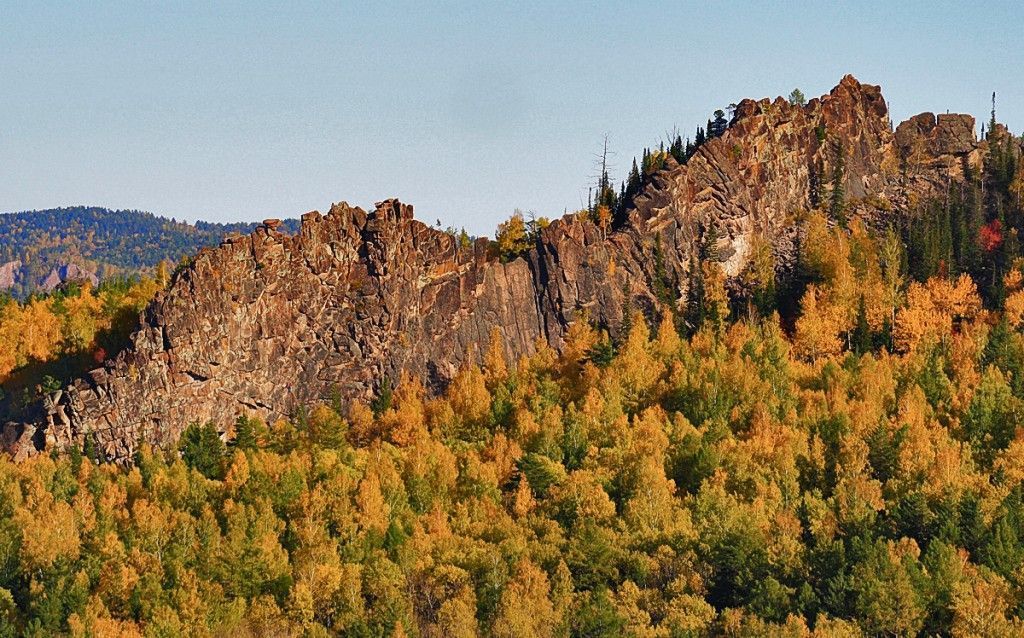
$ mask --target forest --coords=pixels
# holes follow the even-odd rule
[[[833,178],[814,210],[802,211],[799,263],[791,279],[778,280],[770,245],[761,241],[741,278],[747,297],[732,296],[709,241],[693,259],[683,300],[674,280],[657,287],[661,310],[653,317],[626,307],[627,321],[613,336],[583,315],[571,325],[561,353],[540,342],[534,355],[507,361],[498,330],[440,396],[432,396],[415,377],[386,380],[371,403],[329,400],[271,424],[246,416],[190,425],[174,449],[143,447],[129,467],[102,463],[88,437],[80,449],[0,465],[0,636],[308,636],[679,637],[712,636],[1024,636],[1024,261],[1020,253],[1022,178],[1015,137],[995,134],[985,164],[936,198],[914,203],[903,222],[880,228],[864,223]],[[166,272],[105,287],[74,286],[50,296],[0,303],[0,382],[26,400],[62,379],[113,343],[125,324],[166,281]],[[498,245],[509,260],[525,248],[537,221],[504,224]]]
[[[255,229],[255,223],[235,223],[225,224],[202,222],[191,224],[139,211],[116,210],[94,207],[71,207],[65,208],[2,214],[0,220],[0,266],[13,261],[21,262],[14,286],[6,292],[23,299],[38,289],[38,285],[53,268],[70,263],[97,275],[100,279],[151,274],[162,260],[175,264],[206,246],[216,245],[226,234],[234,232],[247,233]],[[283,228],[290,232],[297,230],[297,220],[285,220]]]
[[[443,395],[431,399],[416,379],[403,378],[368,405],[328,402],[269,425],[244,416],[232,424],[194,424],[173,451],[144,447],[130,468],[96,463],[90,445],[66,455],[0,462],[0,636],[101,635],[592,636],[701,636],[1011,635],[1020,632],[1024,587],[1024,439],[1019,435],[1024,408],[1024,274],[1019,260],[1002,275],[1000,304],[988,304],[969,274],[939,275],[920,281],[908,277],[895,232],[876,236],[856,220],[845,230],[813,212],[801,261],[809,283],[792,334],[783,331],[778,313],[737,315],[729,306],[722,276],[705,279],[703,322],[685,338],[668,310],[652,324],[638,312],[616,341],[583,320],[574,324],[561,355],[542,345],[533,357],[506,362],[497,332],[478,366],[466,366]]]
[[[159,289],[166,285],[170,276],[165,263],[158,263],[153,277],[110,277],[94,288],[89,282],[70,282],[48,295],[33,294],[21,302],[8,294],[0,293],[0,421],[15,415],[38,399],[41,393],[57,390],[123,349],[127,344],[130,333],[137,327],[139,314]]]

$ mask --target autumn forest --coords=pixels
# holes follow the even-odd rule
[[[624,303],[617,326],[578,313],[557,350],[541,338],[530,355],[510,359],[499,328],[473,349],[440,393],[411,373],[377,380],[371,401],[332,396],[270,423],[250,414],[190,425],[172,445],[140,441],[134,458],[111,463],[87,430],[68,449],[40,446],[20,461],[0,454],[0,638],[52,636],[246,636],[674,638],[718,635],[794,637],[1024,635],[1024,208],[1023,143],[995,121],[994,110],[982,159],[928,197],[907,196],[896,214],[889,203],[848,196],[843,142],[818,128],[814,158],[828,157],[829,172],[813,179],[809,210],[789,211],[797,239],[793,267],[781,268],[769,237],[754,236],[742,272],[727,277],[714,228],[707,231],[683,270],[666,268],[661,235],[653,234],[643,258],[651,264],[654,305]],[[52,292],[0,297],[0,421],[21,418],[75,379],[126,349],[141,314],[183,275],[149,262],[143,274],[65,283]],[[603,169],[592,202],[574,215],[602,241],[629,223],[635,201],[665,167],[681,167],[709,140],[729,134],[722,110],[692,142],[680,138],[646,153],[617,191]],[[501,268],[533,252],[549,222],[516,214],[479,253]],[[477,241],[453,230],[438,243],[469,252]],[[912,155],[891,172],[907,182],[917,168]],[[781,110],[810,108],[797,90]]]

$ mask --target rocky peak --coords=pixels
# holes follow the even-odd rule
[[[671,164],[636,199],[631,221],[635,226],[661,230],[680,253],[688,254],[696,238],[713,227],[719,239],[724,270],[731,276],[739,275],[747,263],[748,251],[757,235],[773,242],[777,262],[785,269],[793,264],[795,233],[794,215],[812,208],[812,179],[825,180],[832,171],[837,145],[841,145],[846,167],[846,192],[854,199],[869,195],[884,198],[894,195],[899,164],[885,102],[878,86],[862,84],[849,74],[828,95],[810,100],[804,107],[793,105],[783,98],[740,101],[726,134],[705,143],[685,165]]]
[[[60,393],[47,397],[30,417],[4,427],[3,443],[16,457],[93,438],[108,459],[128,460],[139,440],[171,445],[189,423],[211,421],[224,425],[243,412],[271,420],[287,415],[300,406],[333,396],[368,399],[384,377],[396,381],[403,372],[421,377],[432,390],[442,389],[466,360],[479,358],[496,328],[510,360],[533,353],[540,342],[561,349],[567,327],[584,314],[615,334],[627,304],[655,316],[661,303],[655,291],[666,285],[683,304],[691,257],[713,228],[722,265],[729,276],[742,274],[755,238],[770,240],[781,272],[791,268],[795,260],[799,213],[812,207],[812,183],[830,174],[838,146],[844,154],[846,190],[858,208],[871,207],[858,198],[898,201],[907,183],[900,168],[907,148],[921,146],[926,161],[970,151],[964,119],[920,116],[894,136],[880,89],[847,76],[829,94],[799,107],[781,98],[740,101],[727,132],[703,145],[684,166],[670,161],[643,186],[623,227],[607,234],[589,221],[571,215],[550,224],[527,256],[503,264],[485,238],[464,249],[453,237],[413,219],[413,207],[389,198],[368,211],[342,203],[303,215],[299,233],[287,235],[270,219],[250,235],[227,236],[218,248],[203,250],[143,314],[129,348]],[[652,258],[657,243],[661,260]]]

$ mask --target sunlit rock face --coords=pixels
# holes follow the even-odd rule
[[[971,117],[918,115],[893,132],[880,90],[848,76],[827,95],[799,107],[782,99],[739,102],[727,132],[701,146],[684,166],[671,160],[645,184],[621,228],[605,232],[590,222],[571,215],[550,224],[529,254],[504,264],[486,238],[463,247],[453,236],[414,220],[412,207],[390,199],[369,211],[336,203],[327,214],[307,213],[297,235],[280,233],[276,220],[268,220],[251,235],[227,237],[218,248],[201,251],[144,312],[129,348],[69,387],[44,399],[28,422],[6,424],[2,443],[16,458],[94,438],[101,453],[111,460],[129,460],[140,441],[172,445],[189,423],[211,421],[225,426],[241,413],[274,420],[312,402],[334,398],[363,399],[372,396],[382,379],[398,380],[402,373],[419,376],[430,390],[441,391],[466,360],[478,360],[496,329],[510,361],[534,352],[541,342],[560,349],[568,326],[582,315],[616,334],[625,306],[656,314],[655,276],[659,266],[682,304],[685,299],[691,257],[713,229],[722,266],[736,293],[755,238],[769,240],[780,272],[795,265],[800,214],[812,207],[814,181],[831,174],[838,144],[845,159],[845,187],[851,209],[869,220],[900,214],[910,191],[931,189],[978,156]]]

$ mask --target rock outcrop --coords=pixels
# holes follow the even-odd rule
[[[129,459],[140,440],[170,444],[190,422],[228,423],[240,412],[275,420],[302,405],[335,396],[367,398],[383,378],[397,379],[402,371],[420,376],[432,390],[443,388],[465,360],[478,357],[496,328],[510,359],[534,352],[539,341],[560,348],[568,326],[582,315],[616,332],[626,303],[654,313],[657,269],[663,268],[680,301],[684,299],[690,257],[710,229],[715,229],[722,266],[729,276],[741,275],[756,237],[771,241],[780,270],[793,266],[797,236],[796,214],[811,207],[814,179],[829,174],[836,153],[829,143],[842,143],[847,191],[855,207],[886,212],[906,194],[906,158],[916,153],[924,174],[969,157],[976,147],[970,116],[918,116],[893,133],[880,90],[847,76],[830,94],[799,107],[781,99],[740,102],[727,133],[704,144],[684,166],[671,161],[645,185],[622,227],[608,233],[573,215],[551,223],[527,256],[503,264],[486,238],[462,248],[454,237],[414,220],[412,207],[390,199],[368,212],[343,203],[304,215],[297,235],[282,234],[272,219],[248,236],[229,236],[218,248],[203,250],[145,312],[128,350],[41,404],[34,419],[5,426],[4,445],[18,457],[93,437],[107,459]],[[652,258],[655,242],[660,244],[661,264]]]
[[[98,285],[99,279],[95,273],[84,269],[73,263],[68,263],[53,268],[47,276],[40,284],[40,289],[44,292],[52,292],[65,283],[76,282],[87,282],[94,286]]]
[[[14,286],[17,281],[18,275],[22,267],[22,263],[19,259],[0,264],[0,291],[8,290]]]
[[[72,262],[58,265],[52,268],[46,277],[34,282],[39,291],[46,293],[52,292],[64,284],[74,282],[89,282],[94,286],[98,285],[99,280],[95,272],[85,269]],[[22,261],[15,260],[0,264],[0,291],[8,290],[15,287],[19,282],[30,278]]]

